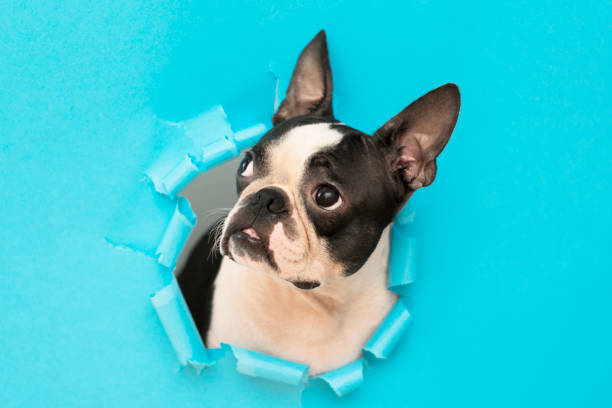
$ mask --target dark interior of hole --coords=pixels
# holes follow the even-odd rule
[[[218,250],[214,250],[214,227],[225,216],[236,200],[235,179],[235,174],[240,158],[235,158],[201,175],[193,181],[181,192],[189,201],[197,217],[197,223],[188,240],[179,258],[176,269],[177,279],[182,292],[201,337],[205,342],[205,336],[210,323],[213,284],[218,272],[222,258]]]

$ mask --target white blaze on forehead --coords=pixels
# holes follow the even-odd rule
[[[278,143],[271,146],[270,155],[271,170],[275,178],[284,178],[288,179],[296,177],[302,174],[307,159],[315,153],[325,148],[334,146],[340,142],[342,138],[342,133],[331,128],[329,123],[319,123],[300,126],[293,129],[283,136]],[[283,180],[289,182],[292,180]]]

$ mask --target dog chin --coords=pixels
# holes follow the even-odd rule
[[[242,258],[249,258],[258,261],[265,257],[268,251],[265,245],[261,240],[250,237],[242,231],[238,231],[231,234],[227,240],[227,244],[225,245],[227,254],[233,259]]]

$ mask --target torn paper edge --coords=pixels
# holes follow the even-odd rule
[[[416,240],[409,236],[408,230],[414,219],[414,212],[407,209],[400,212],[396,218],[392,227],[391,240],[391,247],[389,256],[388,289],[400,295],[395,305],[362,349],[363,355],[372,357],[376,359],[387,359],[404,334],[411,320],[411,316],[402,300],[407,291],[407,287],[414,282]],[[363,359],[315,377],[326,382],[338,396],[342,396],[358,388],[363,382]]]
[[[175,195],[200,173],[208,170],[240,154],[241,150],[256,143],[259,138],[266,130],[266,125],[257,124],[230,135],[220,135],[219,139],[202,147],[201,157],[185,154],[173,164],[162,169],[158,168],[146,174],[157,192],[176,200],[177,205],[166,230],[155,252],[159,264],[172,269],[197,219],[186,198],[181,197],[177,199]],[[402,212],[396,219],[392,229],[389,268],[389,289],[401,295],[396,304],[363,348],[363,354],[383,359],[389,356],[409,324],[411,317],[402,300],[403,289],[414,281],[416,240],[407,235],[406,226],[413,221],[414,213],[406,215]],[[174,276],[172,282],[151,296],[151,301],[174,349],[180,364],[192,366],[197,372],[214,364],[219,354],[205,348]],[[307,382],[308,366],[235,346],[228,345],[237,361],[236,369],[239,373],[293,385]],[[360,386],[363,380],[363,358],[315,377],[327,383],[338,396],[345,395]],[[182,123],[170,124],[184,130],[188,135],[195,129]],[[129,244],[120,245],[110,242],[113,246],[134,250]]]
[[[227,344],[237,360],[237,371],[243,374],[291,385],[296,385],[307,382],[308,366],[250,350]],[[370,356],[376,359],[385,359],[389,357],[407,329],[411,321],[411,317],[401,297],[362,349],[364,356]],[[412,221],[412,217],[408,221],[397,222],[393,225],[392,240],[389,271],[389,290],[404,288],[414,281],[413,276],[414,261],[409,260],[403,260],[401,254],[408,255],[413,259],[414,253],[414,239],[407,236],[408,224]],[[345,395],[358,388],[364,381],[364,358],[322,374],[313,378],[323,380],[339,397]],[[194,325],[192,335],[199,336],[197,330]],[[182,298],[180,291],[174,295]],[[406,242],[411,247],[405,248]],[[396,259],[392,255],[395,251]],[[189,359],[183,356],[183,360]]]
[[[280,105],[280,98],[279,91],[280,79],[278,75],[276,74],[272,65],[273,64],[269,64],[268,69],[269,72],[273,77],[275,81],[274,101],[273,102],[273,112],[277,111]]]
[[[395,305],[363,348],[363,352],[373,356],[378,359],[385,359],[389,357],[391,352],[398,343],[410,322],[411,316],[404,304],[402,298],[399,298]]]
[[[403,295],[405,290],[409,284],[413,283],[415,279],[416,261],[416,255],[417,251],[416,246],[417,240],[409,235],[403,230],[406,229],[396,224],[392,227],[391,234],[391,248],[389,256],[389,263],[388,288],[398,294]]]
[[[203,368],[213,365],[216,362],[210,358],[187,306],[185,302],[175,277],[173,276],[171,283],[150,297],[150,300],[153,305],[165,331],[177,356],[179,363],[184,366],[190,364],[199,372]]]
[[[362,358],[358,360],[334,370],[322,374],[313,378],[322,380],[330,386],[337,396],[341,397],[358,388],[364,382],[363,373],[364,360]]]
[[[214,364],[220,355],[217,350],[208,351],[205,347],[174,276],[174,266],[197,220],[188,200],[176,195],[200,173],[208,170],[239,154],[241,150],[255,144],[267,129],[265,125],[260,123],[233,133],[223,108],[219,105],[188,121],[175,123],[159,120],[162,124],[182,133],[193,141],[193,147],[201,152],[197,157],[185,151],[182,155],[178,152],[176,160],[168,160],[168,156],[161,158],[151,166],[145,174],[148,186],[157,192],[168,197],[176,203],[174,211],[164,231],[155,251],[144,251],[129,243],[117,243],[105,237],[105,241],[116,249],[132,251],[146,256],[172,271],[172,282],[152,295],[150,299],[181,365],[193,367],[198,373],[203,369]],[[218,140],[197,146],[197,132],[204,130],[209,119],[223,133]]]
[[[196,217],[187,199],[183,197],[179,197],[177,201],[177,205],[164,234],[155,252],[159,264],[169,268],[173,268],[183,247],[187,240],[191,231],[196,226]]]
[[[255,144],[267,129],[265,125],[260,123],[236,132],[230,131],[226,134],[219,135],[217,140],[200,145],[195,143],[196,139],[195,134],[203,128],[203,122],[209,113],[215,113],[223,120],[227,121],[222,107],[217,107],[193,119],[171,125],[181,131],[194,142],[196,153],[185,152],[172,161],[165,157],[155,162],[144,174],[151,180],[156,191],[161,194],[173,198],[200,173],[207,171],[239,155],[242,150]]]
[[[411,320],[411,316],[400,296],[395,305],[362,349],[363,356],[370,356],[376,359],[385,359],[389,357],[392,351],[403,336]],[[358,388],[363,382],[363,358],[359,360],[315,377],[326,382],[338,396],[342,396]]]
[[[298,385],[306,382],[309,367],[303,364],[283,359],[232,345],[227,345],[231,350],[237,361],[237,371],[243,374],[255,377],[283,383],[290,385]]]

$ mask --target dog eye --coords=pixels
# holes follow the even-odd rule
[[[245,177],[249,177],[253,175],[254,171],[254,167],[253,160],[251,154],[247,153],[241,162],[239,166],[239,170],[238,171],[240,176]]]
[[[338,190],[334,187],[328,184],[324,184],[317,187],[317,188],[314,192],[313,197],[318,206],[326,210],[335,210],[339,208],[342,204],[342,199]]]

